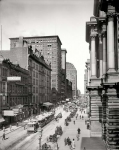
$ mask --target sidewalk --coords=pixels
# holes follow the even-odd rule
[[[84,147],[86,147],[86,150],[106,150],[103,142],[101,139],[102,138],[90,138],[90,130],[88,130],[85,124],[85,120],[87,117],[87,115],[85,114],[83,114],[84,118],[83,120],[78,117],[77,121],[74,116],[74,118],[72,118],[72,120],[69,124],[69,126],[65,126],[63,134],[59,139],[58,142],[59,150],[70,150],[69,146],[67,144],[65,147],[64,140],[64,139],[69,137],[71,140],[75,139],[75,142],[76,146],[75,150],[83,150]],[[77,129],[80,128],[81,130],[80,140],[78,142],[76,137],[77,131]],[[73,120],[75,120],[75,124],[74,126]],[[95,143],[96,141],[97,145],[93,143]],[[80,112],[79,115],[81,114]],[[86,141],[91,141],[89,142]],[[97,146],[99,147],[96,147]]]
[[[9,127],[5,129],[5,133],[6,135],[24,126],[18,126],[18,127],[14,125],[15,126],[12,126],[11,132]],[[3,135],[3,130],[0,130],[0,139]]]

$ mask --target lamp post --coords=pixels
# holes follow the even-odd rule
[[[40,125],[38,130],[39,134],[39,150],[43,149],[41,147],[41,145],[42,133],[43,130],[42,129]]]

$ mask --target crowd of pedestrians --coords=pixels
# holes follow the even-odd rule
[[[69,137],[64,139],[65,146],[68,145],[70,150],[75,150],[76,148],[75,140],[73,137],[72,141]],[[85,114],[85,111],[81,110],[79,110],[76,115],[75,118],[75,120],[73,120],[73,124],[75,125],[77,119],[78,121],[78,115],[80,120],[81,118],[83,121],[84,117],[83,114]],[[76,137],[77,141],[81,140],[80,139],[81,129],[79,128],[78,127]],[[83,150],[86,150],[86,147],[84,147]],[[79,114],[80,111],[80,116]]]

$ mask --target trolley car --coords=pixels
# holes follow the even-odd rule
[[[27,127],[27,132],[35,132],[33,133],[37,132],[37,130],[39,127],[38,121],[34,121],[30,120],[32,121],[28,122]]]

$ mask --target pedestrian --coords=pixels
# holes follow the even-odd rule
[[[3,125],[3,132],[5,132],[5,127]]]
[[[67,139],[65,137],[64,141],[66,147],[67,144]]]
[[[18,122],[16,123],[17,125],[18,128]]]
[[[83,150],[86,150],[85,146]]]
[[[47,142],[49,142],[49,137],[47,137]]]
[[[10,131],[12,131],[12,125],[10,125]]]
[[[74,121],[74,126],[75,124],[75,119]]]
[[[78,132],[76,136],[77,140],[78,142],[79,140],[80,134],[79,136]]]
[[[72,150],[72,143],[70,139],[69,140],[68,144],[71,150]]]
[[[82,116],[82,121],[83,119],[83,114]]]
[[[5,131],[3,134],[2,140],[5,140]]]
[[[78,133],[79,135],[80,133],[80,128],[77,129]]]
[[[87,122],[85,119],[85,126]]]
[[[68,136],[67,141],[68,146],[69,144],[70,138]]]
[[[58,143],[56,143],[57,149],[58,150],[59,148]]]
[[[72,145],[72,149],[75,149],[76,145],[75,147],[75,140],[73,138]]]

